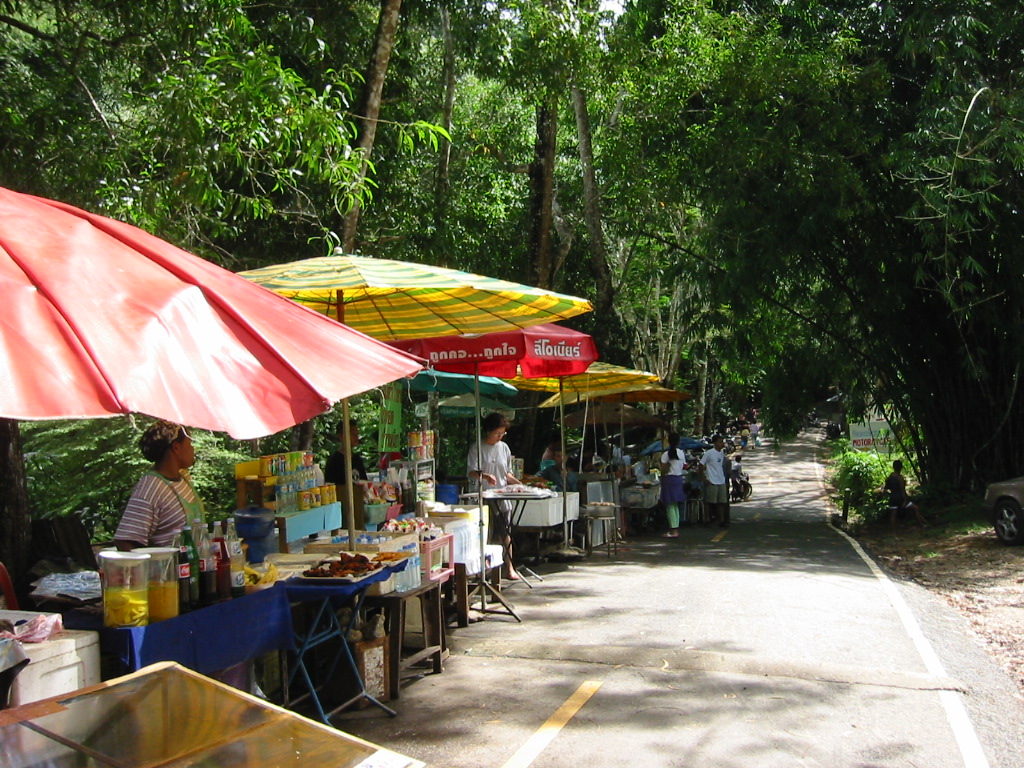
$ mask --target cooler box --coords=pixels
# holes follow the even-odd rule
[[[428,516],[438,523],[439,527],[446,527],[440,523],[455,520],[464,520],[474,529],[474,535],[478,535],[481,507],[474,504],[470,505],[463,504],[459,505],[452,505],[447,509],[431,509]],[[484,540],[487,541],[488,537],[489,518],[487,514],[483,515],[484,528]],[[486,506],[482,509],[487,510]]]
[[[30,660],[15,677],[11,687],[10,704],[16,706],[71,692],[100,682],[100,660],[99,633],[94,631],[64,630],[46,641],[38,643],[22,643],[23,650]],[[35,612],[0,610],[0,617],[14,622],[35,617]]]
[[[514,521],[519,527],[549,527],[563,524],[563,502],[561,492],[549,498],[528,500],[525,505],[521,517]],[[568,492],[566,507],[566,520],[570,521],[578,519],[580,506],[579,492]]]

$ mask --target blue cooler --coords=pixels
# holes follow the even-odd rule
[[[246,555],[247,563],[259,563],[263,562],[267,553],[275,550],[273,535],[276,516],[272,510],[261,507],[250,506],[236,511],[234,515],[235,527],[238,534],[247,546]]]

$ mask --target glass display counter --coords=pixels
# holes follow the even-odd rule
[[[167,661],[123,677],[71,694],[0,712],[0,764],[8,768],[58,768],[129,766],[136,768],[181,768],[216,765],[220,768],[272,768],[287,764],[349,768],[423,768],[424,764],[305,718]]]

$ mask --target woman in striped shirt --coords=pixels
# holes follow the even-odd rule
[[[153,468],[145,473],[137,482],[127,503],[115,535],[115,542],[119,550],[128,550],[142,546],[169,546],[177,533],[196,519],[204,520],[203,506],[186,472],[195,463],[195,451],[190,437],[182,426],[166,421],[159,421],[148,428],[141,437],[139,445],[144,457],[154,462]]]

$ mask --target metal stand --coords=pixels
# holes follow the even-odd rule
[[[480,612],[484,614],[492,613],[512,615],[520,624],[522,620],[513,607],[505,598],[501,592],[488,581],[487,576],[484,515],[492,508],[489,502],[479,504],[480,516],[478,529],[479,537],[479,544],[480,566],[475,576],[468,584],[469,601],[472,605],[473,596],[479,594],[480,600]],[[488,592],[504,609],[488,607],[487,602]],[[482,494],[478,494],[479,501],[484,502]]]
[[[347,625],[342,628],[330,597],[321,598],[314,618],[304,635],[296,634],[296,665],[289,673],[286,691],[300,672],[309,692],[286,702],[291,705],[310,697],[319,717],[326,725],[331,725],[330,718],[342,710],[363,699],[375,705],[393,717],[397,716],[396,712],[384,704],[367,691],[347,637],[350,630],[355,626],[365,597],[365,588],[355,594],[352,604],[352,614]],[[333,675],[342,656],[346,659],[359,688],[359,693],[329,711],[324,710],[318,690],[306,665],[306,656],[311,650],[324,643],[335,639],[340,641],[341,649],[335,655],[325,679],[329,680]]]
[[[517,498],[513,499],[504,499],[512,502],[513,506],[512,510],[509,516],[509,534],[510,538],[514,538],[515,532],[519,529],[522,516],[525,510],[529,498]],[[518,573],[522,574],[522,581],[528,588],[533,589],[533,586],[526,577],[528,576],[541,582],[545,581],[542,577],[526,565],[512,563]]]

